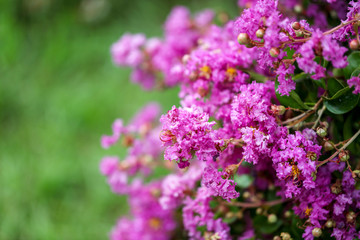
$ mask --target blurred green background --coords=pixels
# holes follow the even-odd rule
[[[129,0],[1,0],[0,8],[0,141],[0,240],[24,239],[28,240],[57,239],[108,239],[108,233],[120,215],[126,213],[126,198],[112,194],[105,181],[98,171],[98,165],[102,156],[117,153],[123,156],[124,150],[114,149],[107,151],[101,149],[99,142],[101,134],[110,134],[113,120],[120,117],[128,121],[136,111],[148,101],[160,101],[166,111],[174,104],[178,105],[177,93],[179,89],[172,89],[165,92],[143,92],[139,87],[128,82],[129,69],[123,69],[113,66],[109,52],[109,46],[125,32],[143,32],[150,36],[162,36],[161,26],[172,7],[176,5],[187,5],[193,12],[205,8],[212,8],[218,11],[236,11],[236,1],[174,0]]]

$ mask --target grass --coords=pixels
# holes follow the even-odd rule
[[[0,20],[4,23],[0,28],[1,45],[0,64],[1,81],[0,90],[0,183],[0,239],[8,240],[25,239],[29,240],[56,239],[106,239],[109,231],[120,215],[126,212],[126,198],[112,194],[103,177],[99,174],[98,165],[101,157],[107,154],[125,154],[123,150],[115,149],[107,151],[100,148],[99,139],[102,134],[110,134],[113,120],[120,117],[128,121],[138,109],[149,101],[160,101],[166,111],[174,104],[178,105],[177,89],[172,89],[160,94],[156,92],[145,92],[128,81],[129,70],[114,67],[109,56],[109,46],[125,32],[144,32],[150,35],[161,35],[160,27],[174,1],[158,1],[153,3],[142,1],[135,1],[133,6],[118,18],[114,17],[102,25],[85,25],[79,21],[75,9],[66,10],[47,21],[43,18],[35,19],[31,24],[22,22],[14,17],[15,1],[9,1],[0,5],[6,12],[0,15]],[[181,1],[198,10],[205,1],[194,2]],[[160,3],[164,3],[164,8],[158,8]],[[216,1],[212,1],[212,6],[216,6]]]

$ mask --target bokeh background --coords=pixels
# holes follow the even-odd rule
[[[236,0],[221,1],[217,0],[150,0],[1,0],[0,5],[0,188],[0,240],[6,240],[99,239],[108,239],[108,233],[120,215],[127,212],[126,198],[112,194],[105,181],[98,171],[98,165],[102,156],[116,154],[125,155],[121,148],[108,151],[101,149],[99,142],[101,134],[110,134],[113,120],[120,117],[128,121],[147,101],[160,101],[165,111],[178,104],[177,92],[176,88],[162,92],[143,92],[141,88],[128,82],[130,69],[117,68],[112,64],[109,52],[110,45],[126,32],[142,32],[149,36],[162,36],[161,27],[172,7],[179,5],[188,6],[193,13],[206,7],[227,12],[234,17],[237,13]]]

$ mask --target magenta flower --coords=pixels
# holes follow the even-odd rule
[[[206,167],[204,170],[202,180],[202,184],[207,187],[211,189],[214,196],[220,196],[224,199],[228,201],[239,197],[239,193],[235,191],[236,182],[235,184],[234,180],[230,179],[229,173],[228,173],[224,171],[218,171],[217,169],[210,167]]]
[[[360,92],[360,78],[358,77],[353,77],[348,80],[347,81],[347,82],[350,87],[354,87],[356,89],[352,92],[355,94],[359,94]]]
[[[216,153],[215,143],[211,133],[212,127],[216,122],[208,122],[209,118],[208,114],[204,113],[201,109],[196,107],[188,108],[177,108],[174,106],[167,114],[162,116],[160,120],[163,125],[160,138],[166,148],[165,151],[165,159],[178,161],[179,167],[188,166],[183,164],[192,158],[192,152],[194,152],[198,159],[204,161],[211,160]]]

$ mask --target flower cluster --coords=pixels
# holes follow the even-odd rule
[[[172,108],[160,117],[160,107],[153,103],[146,106],[126,126],[120,118],[114,122],[111,135],[102,137],[101,144],[106,149],[120,142],[128,149],[126,157],[108,156],[101,161],[100,169],[114,193],[129,195],[130,217],[121,217],[111,233],[111,239],[212,239],[274,239],[279,240],[303,238],[309,240],[316,238],[354,239],[359,238],[360,191],[357,183],[360,179],[359,150],[359,106],[360,80],[359,75],[360,51],[359,33],[360,17],[360,4],[353,1],[348,5],[343,0],[331,0],[319,2],[274,0],[238,0],[238,6],[246,9],[234,20],[226,20],[217,25],[213,23],[215,14],[210,9],[191,16],[190,11],[183,7],[175,7],[164,24],[164,38],[147,38],[141,34],[126,34],[111,48],[114,64],[121,66],[128,66],[133,69],[132,80],[148,90],[158,87],[179,86],[180,106]],[[154,174],[154,168],[161,169]]]
[[[156,182],[146,185],[139,181],[137,181],[132,184],[131,190],[129,193],[129,203],[131,210],[132,218],[130,219],[126,217],[120,218],[111,233],[110,239],[115,240],[125,240],[142,239],[157,240],[155,239],[164,240],[169,239],[171,232],[175,229],[176,225],[173,212],[169,210],[164,210],[159,203],[158,198],[160,187],[160,183]]]
[[[283,180],[287,180],[286,187],[285,196],[290,197],[299,195],[304,189],[311,189],[315,187],[313,179],[316,174],[316,160],[320,154],[321,146],[317,145],[312,139],[306,139],[305,135],[297,131],[293,134],[290,134],[284,138],[280,139],[278,143],[279,148],[278,151],[273,151],[272,158],[273,163],[274,163],[278,178]]]
[[[160,128],[154,124],[160,113],[160,106],[155,103],[150,103],[145,107],[132,119],[131,123],[126,126],[123,125],[123,121],[119,119],[116,120],[113,125],[113,136],[103,136],[101,139],[101,143],[104,148],[108,148],[119,140],[123,133],[122,142],[123,145],[128,148],[128,154],[121,162],[117,156],[107,156],[102,159],[100,166],[101,173],[106,176],[109,184],[114,193],[123,194],[128,193],[130,189],[129,182],[129,178],[140,173],[145,175],[149,175],[154,167],[154,163],[159,157],[162,152],[161,143],[159,139]]]
[[[164,81],[158,84],[168,86],[174,86],[177,82],[181,80],[181,76],[179,72],[182,68],[181,62],[182,56],[190,51],[196,44],[199,38],[206,33],[215,14],[210,10],[206,10],[197,14],[193,19],[191,16],[189,10],[184,7],[176,7],[170,14],[164,26],[165,39],[153,38],[148,39],[142,34],[134,34],[136,35],[126,34],[121,37],[119,41],[114,44],[111,49],[111,53],[115,64],[121,66],[127,66],[133,68],[131,78],[133,82],[141,85],[145,90],[149,90],[155,87],[157,74],[162,73]]]
[[[160,120],[163,125],[160,138],[164,146],[167,146],[164,156],[166,160],[176,160],[180,168],[183,168],[189,166],[189,160],[192,159],[192,152],[195,152],[197,159],[206,161],[212,160],[217,151],[215,147],[215,143],[214,138],[211,133],[212,132],[212,128],[215,122],[208,122],[209,118],[208,114],[204,113],[201,109],[196,107],[190,108],[177,108],[174,106],[167,114],[162,116]]]

